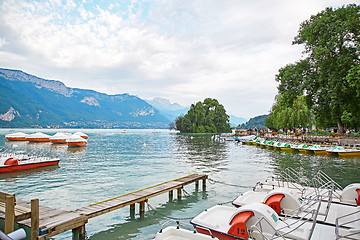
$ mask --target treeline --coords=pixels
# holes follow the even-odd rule
[[[304,58],[296,62],[281,68],[276,76],[276,81],[279,82],[278,93],[275,99],[276,101],[271,110],[270,116],[266,120],[266,126],[273,129],[306,127],[308,125],[315,125],[322,128],[331,127],[337,127],[340,133],[344,133],[344,128],[358,128],[360,124],[360,21],[360,7],[355,4],[351,4],[337,9],[328,8],[300,24],[299,32],[292,43],[304,46]]]
[[[175,121],[175,128],[181,132],[186,133],[218,133],[231,132],[229,118],[224,108],[216,99],[206,98],[203,103],[200,101],[195,104],[192,104],[189,110],[186,115],[178,117]]]

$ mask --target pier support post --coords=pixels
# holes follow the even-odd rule
[[[140,213],[144,213],[145,211],[145,201],[141,201],[143,202],[140,202]]]
[[[181,200],[181,197],[182,193],[181,188],[177,188],[177,196],[178,200]]]
[[[81,226],[74,229],[72,229],[72,239],[75,240],[85,240],[86,236],[85,224]]]
[[[131,204],[130,207],[130,218],[133,219],[135,218],[135,204]]]
[[[32,199],[31,202],[31,240],[35,240],[38,238],[39,234],[39,199]]]
[[[5,234],[8,234],[14,231],[15,212],[15,196],[13,195],[7,195],[5,199],[5,229],[4,227]]]
[[[170,190],[169,193],[169,201],[172,201],[173,199],[173,190]]]
[[[206,190],[206,181],[207,177],[204,177],[202,180],[202,184],[203,190]]]
[[[197,192],[199,187],[199,183],[198,179],[195,183],[195,189]]]

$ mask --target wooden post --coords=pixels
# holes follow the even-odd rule
[[[173,199],[173,190],[169,191],[169,201],[172,201]]]
[[[75,240],[84,240],[86,236],[85,224],[81,226],[74,229],[72,229],[72,239]]]
[[[130,207],[130,218],[133,219],[135,218],[135,204],[131,204]]]
[[[14,231],[15,212],[15,196],[13,195],[7,195],[5,198],[5,230],[4,228],[5,234],[8,234]]]
[[[31,202],[31,240],[35,240],[38,238],[39,234],[39,199],[32,199]]]
[[[181,188],[177,188],[177,196],[178,200],[181,200],[181,197],[182,193]]]
[[[195,183],[195,189],[197,192],[199,187],[199,183],[198,179]]]
[[[141,201],[143,202],[140,202],[140,210],[139,208],[140,213],[146,212],[145,211],[145,201]]]
[[[203,183],[202,181],[203,185],[203,190],[207,189],[206,188],[206,178],[208,177],[205,177],[202,179]]]

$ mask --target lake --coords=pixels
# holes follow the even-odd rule
[[[166,194],[150,199],[149,204],[157,210],[147,209],[143,217],[138,214],[138,204],[136,208],[136,216],[130,216],[129,206],[91,219],[86,226],[87,236],[91,239],[152,239],[163,223],[167,222],[167,217],[176,218],[186,223],[205,209],[217,204],[228,204],[241,193],[251,189],[259,181],[263,181],[268,176],[282,171],[288,167],[292,167],[306,178],[310,178],[319,170],[323,171],[344,187],[348,184],[360,181],[360,158],[342,158],[331,156],[320,156],[290,152],[276,151],[255,146],[243,145],[228,141],[224,142],[213,141],[210,134],[181,134],[167,130],[127,130],[126,135],[115,129],[80,129],[89,136],[87,147],[82,149],[70,149],[65,145],[53,145],[49,143],[32,144],[25,142],[7,142],[4,135],[10,133],[11,129],[0,129],[0,148],[9,151],[24,151],[30,154],[43,155],[61,158],[59,167],[55,167],[0,175],[1,190],[16,194],[16,197],[29,201],[34,198],[39,198],[41,205],[67,210],[71,210],[160,183],[195,173],[208,174],[210,180],[204,192],[201,187],[196,191],[193,183],[187,186],[181,201],[177,200],[174,191],[174,198],[171,202]],[[27,133],[41,132],[52,135],[59,131],[75,132],[80,130],[72,129],[63,130],[49,129],[15,129]],[[55,236],[55,239],[71,239],[71,231]]]

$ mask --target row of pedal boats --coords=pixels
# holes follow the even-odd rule
[[[39,132],[31,134],[27,134],[22,132],[16,132],[14,133],[6,134],[5,137],[8,141],[27,141],[31,143],[39,143],[50,142],[53,144],[66,144],[70,147],[83,147],[87,145],[87,141],[88,137],[89,136],[84,133],[80,132],[77,132],[73,134],[65,132],[59,132],[53,135],[52,136],[44,133]]]
[[[281,142],[269,141],[255,136],[251,136],[247,138],[239,138],[239,140],[242,144],[249,145],[256,145],[267,148],[277,149],[285,151],[297,151],[305,153],[313,153],[317,155],[328,155],[335,154],[341,156],[360,156],[360,149],[354,148],[346,148],[342,146],[323,146],[315,144],[305,144],[301,143],[295,144]]]
[[[202,212],[190,221],[190,225],[194,225],[194,232],[178,226],[163,227],[155,236],[155,240],[183,240],[187,239],[208,240],[212,239],[223,240],[235,240],[239,239],[258,240],[281,239],[294,239],[299,240],[314,239],[360,239],[360,183],[351,184],[343,188],[320,170],[309,182],[302,182],[292,176],[299,176],[293,169],[289,168],[278,175],[267,178],[264,182],[257,183],[252,190],[239,195],[231,204],[234,206],[216,205]]]

